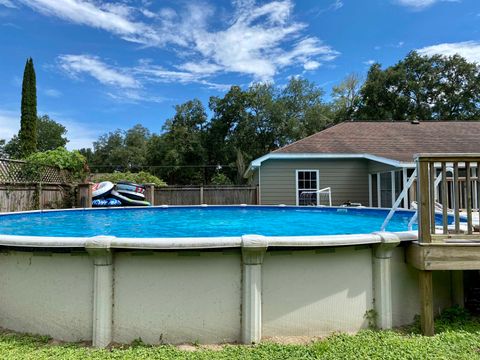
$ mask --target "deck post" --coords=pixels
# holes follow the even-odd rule
[[[259,343],[261,341],[262,319],[262,265],[264,256],[268,245],[265,237],[257,235],[244,235],[242,238],[242,273],[243,277],[242,282],[242,342],[245,344]]]
[[[433,288],[432,271],[422,270],[419,273],[419,284],[420,296],[421,318],[421,328],[423,335],[428,336],[433,336],[434,334],[433,294]]]
[[[454,305],[457,305],[461,307],[464,307],[464,292],[463,275],[463,271],[459,270],[453,270],[451,276],[452,274],[452,301]]]
[[[92,187],[93,183],[87,182],[89,183],[84,183],[78,184],[79,196],[79,207],[84,208],[91,208],[92,206]]]
[[[392,287],[391,264],[393,251],[400,243],[400,239],[395,234],[386,232],[379,232],[375,234],[380,236],[383,241],[379,244],[375,245],[374,250],[373,266],[374,288],[374,299],[375,309],[377,316],[377,327],[381,329],[391,329],[393,325],[392,296]]]
[[[92,346],[99,348],[105,348],[112,342],[113,316],[113,257],[110,248],[112,237],[104,236],[98,236],[88,240],[85,247],[89,255],[93,257],[94,268],[93,291],[93,327]]]

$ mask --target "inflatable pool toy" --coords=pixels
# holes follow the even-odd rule
[[[126,191],[138,193],[143,194],[145,191],[145,186],[131,182],[122,181],[117,183],[116,188],[119,191]]]
[[[109,198],[105,199],[96,199],[92,201],[92,206],[95,207],[108,207],[121,206],[122,204],[120,200],[113,198]]]
[[[112,190],[114,188],[114,184],[111,182],[107,181],[99,183],[93,184],[92,189],[92,198],[97,198],[108,195]]]
[[[129,198],[130,199],[144,201],[145,199],[145,195],[141,193],[132,191],[122,190],[121,190],[117,188],[118,193]]]
[[[132,199],[119,193],[119,192],[115,190],[111,190],[111,191],[110,195],[116,199],[120,200],[123,206],[151,206],[150,202],[146,201]]]

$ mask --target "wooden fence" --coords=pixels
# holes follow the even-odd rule
[[[75,191],[71,186],[64,184],[20,183],[0,183],[0,212],[10,212],[43,209],[64,208],[72,206],[72,191]]]
[[[201,204],[216,205],[225,205],[246,204],[251,205],[258,204],[258,192],[256,187],[246,186],[215,186],[195,187],[191,186],[183,187],[178,187],[170,186],[168,187],[159,187],[155,189],[155,196],[154,201],[155,205],[197,205]]]
[[[73,206],[74,187],[68,184],[71,180],[69,172],[54,167],[46,166],[39,168],[31,168],[25,161],[5,159],[0,159],[0,212],[9,212],[69,207]]]

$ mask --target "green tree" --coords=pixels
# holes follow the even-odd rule
[[[18,138],[19,136],[20,151],[21,157],[26,157],[35,152],[37,148],[37,108],[36,85],[36,77],[32,58],[29,58],[26,63],[24,71],[22,87],[21,112],[21,124]]]
[[[60,147],[65,147],[68,142],[66,135],[68,130],[61,124],[52,119],[48,115],[44,115],[38,118],[37,123],[37,150],[42,152],[50,150],[54,150]]]
[[[90,164],[93,171],[98,172],[127,171],[134,170],[139,170],[146,166],[147,150],[147,145],[151,135],[149,130],[138,123],[137,125],[127,131],[118,130],[100,136],[98,140],[93,143],[94,150],[93,154],[88,154],[85,149],[81,150],[83,154],[90,158]]]
[[[469,63],[463,58],[457,55],[453,56],[422,56],[415,52],[410,52],[406,58],[382,71],[380,64],[374,64],[369,70],[366,81],[361,90],[361,101],[356,117],[360,119],[381,120],[404,120],[408,119],[431,120],[470,120],[477,119],[480,115],[480,65]]]
[[[302,78],[291,78],[288,84],[282,91],[278,100],[283,107],[282,112],[284,119],[279,130],[279,137],[281,137],[279,145],[283,146],[315,133],[324,129],[333,122],[333,114],[329,105],[323,102],[324,91],[314,83]]]
[[[153,136],[149,143],[148,160],[148,164],[154,166],[162,165],[155,173],[163,178],[170,184],[201,184],[206,182],[205,173],[206,157],[205,150],[203,146],[203,135],[207,122],[207,116],[204,108],[202,104],[197,98],[175,107],[176,112],[173,118],[167,120],[163,128],[164,133],[161,135]]]
[[[358,74],[353,73],[348,75],[340,84],[333,86],[332,91],[332,110],[336,121],[344,121],[353,119],[360,103],[360,95],[361,81]]]
[[[67,130],[63,125],[51,119],[47,114],[41,117],[38,117],[36,129],[38,142],[37,145],[37,151],[44,152],[50,150],[54,150],[60,147],[64,148],[68,141],[66,137]],[[4,153],[11,158],[22,158],[22,151],[20,143],[20,139],[18,135],[14,135],[10,141],[4,145]]]

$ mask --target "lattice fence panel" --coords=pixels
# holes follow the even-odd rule
[[[46,166],[38,171],[29,171],[27,164],[23,161],[16,160],[0,159],[0,183],[23,183],[38,182],[56,184],[63,184],[71,182],[71,177],[68,171],[53,167]]]

